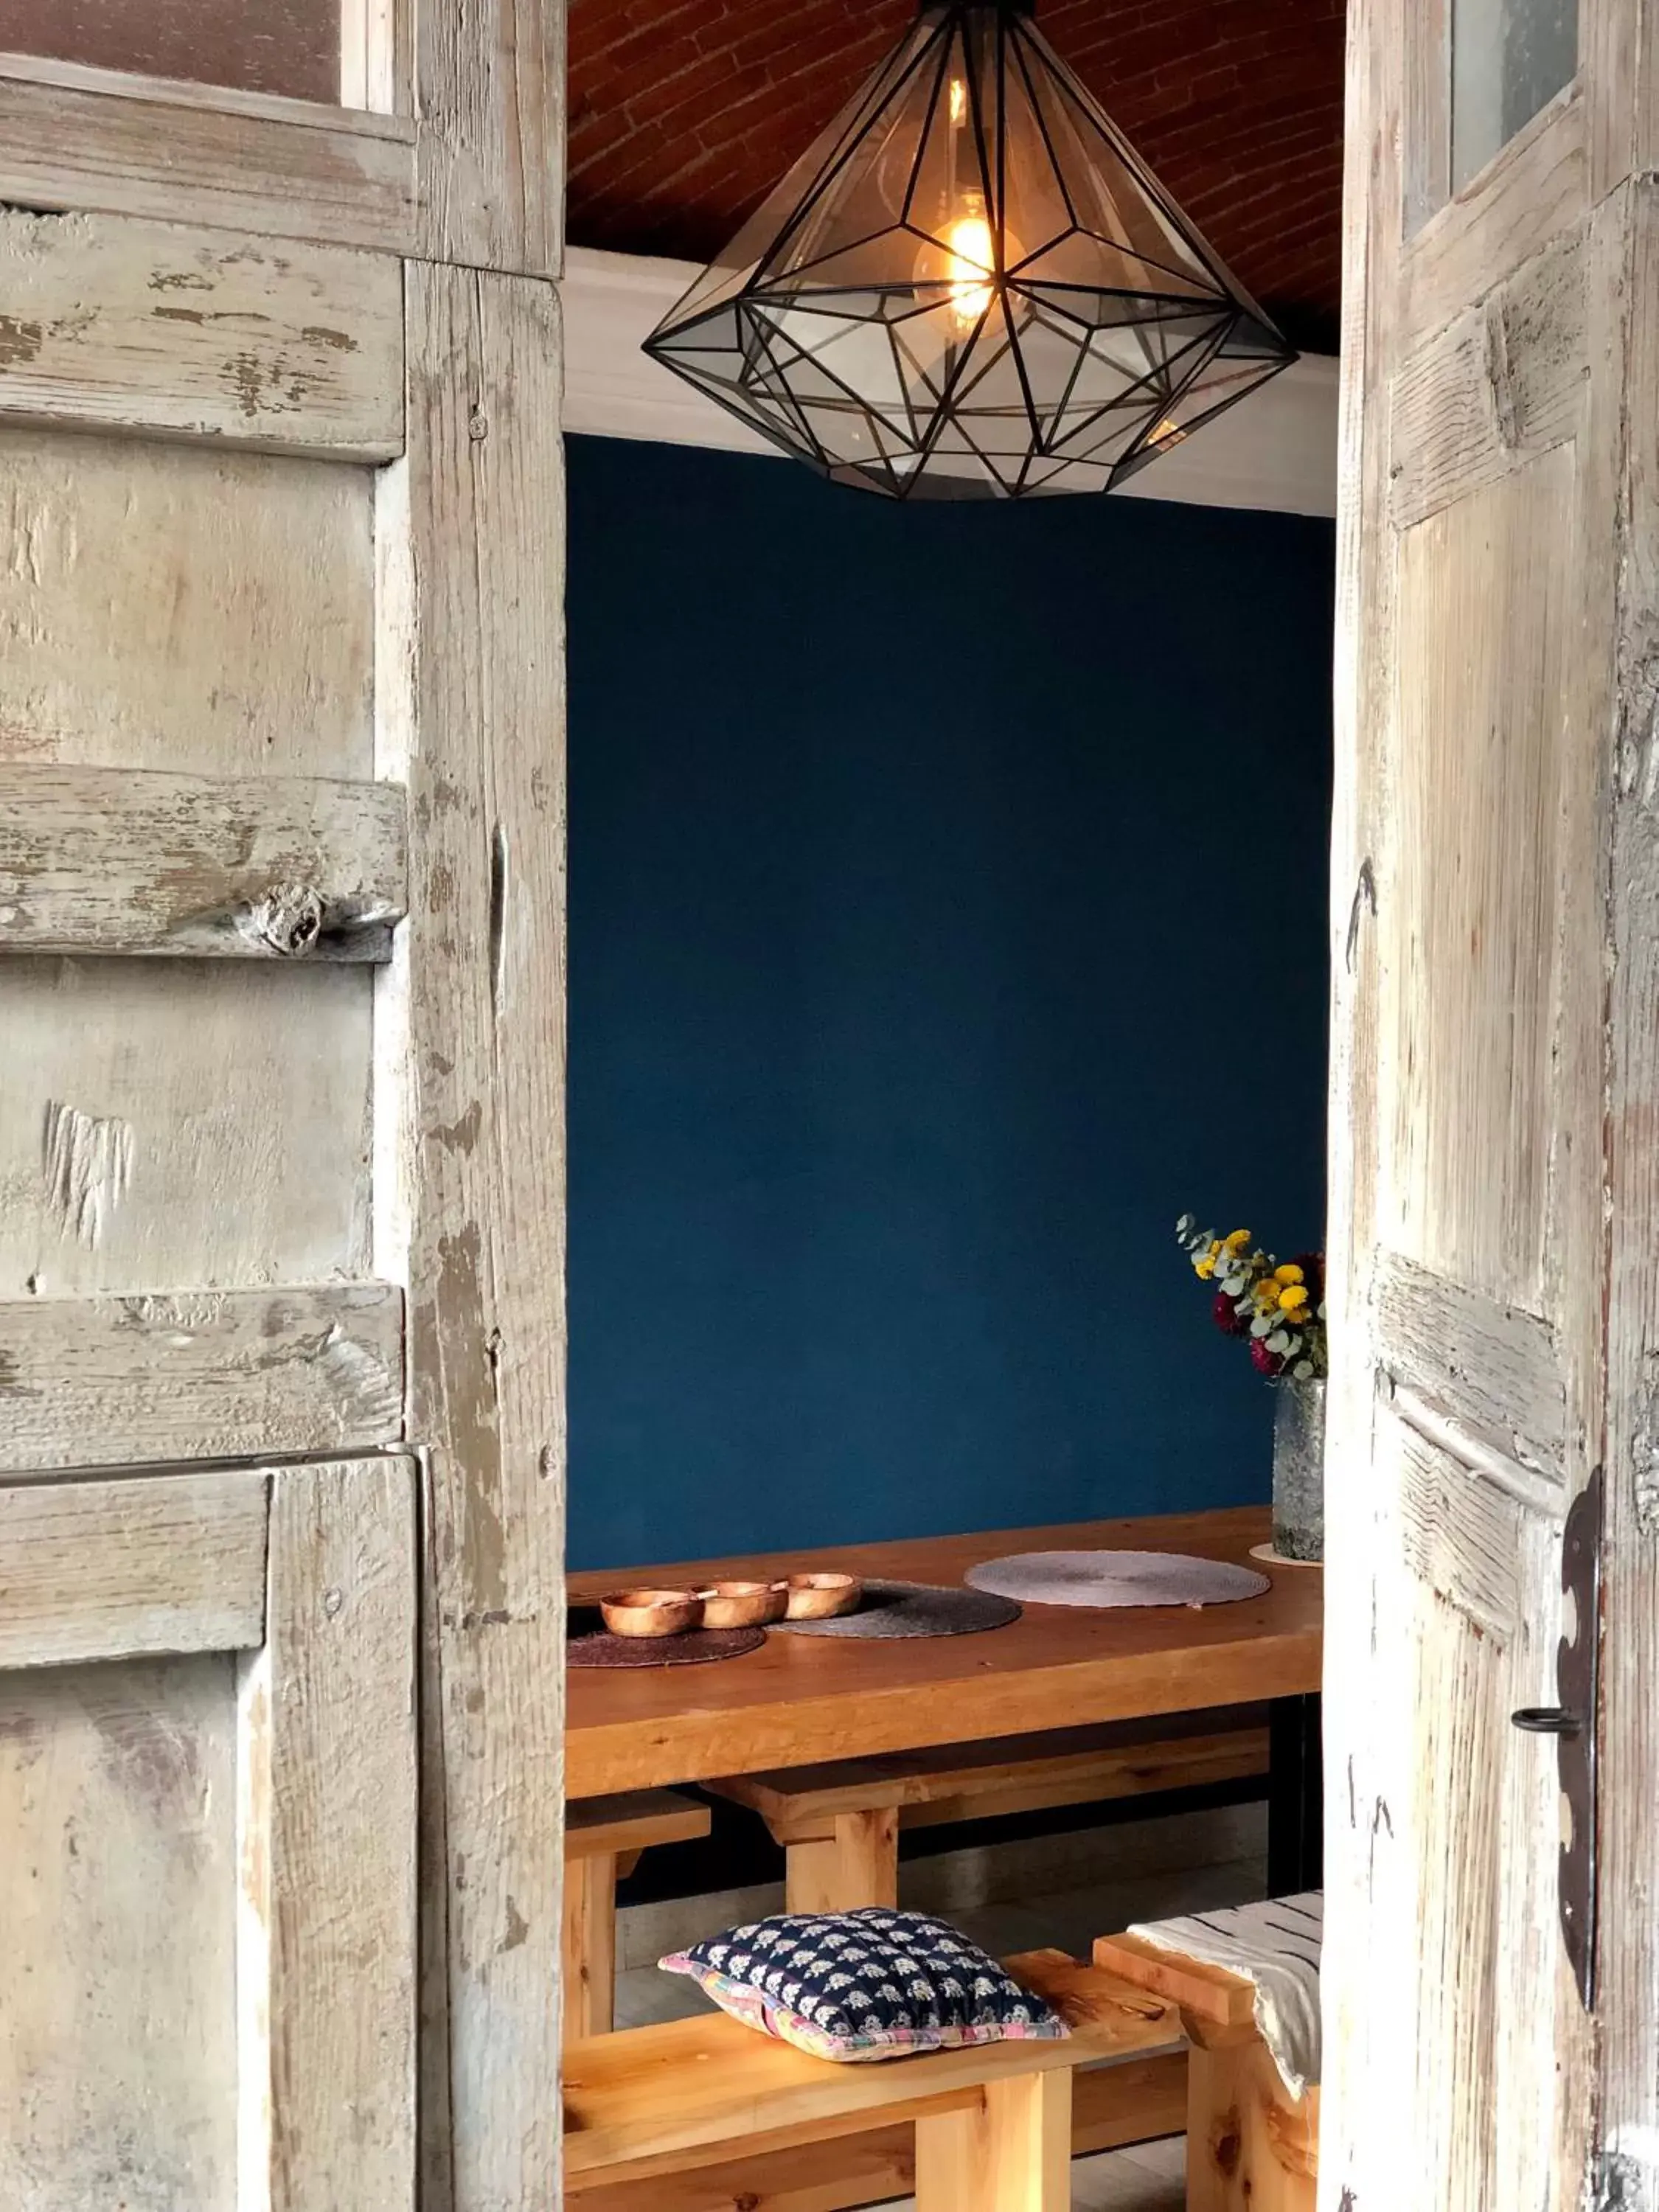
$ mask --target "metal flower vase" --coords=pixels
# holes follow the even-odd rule
[[[1324,1456],[1326,1382],[1322,1378],[1304,1381],[1285,1380],[1275,1384],[1273,1486],[1273,1544],[1282,1558],[1307,1561],[1322,1560],[1324,1523]]]

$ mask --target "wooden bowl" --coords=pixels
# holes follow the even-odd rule
[[[860,1579],[843,1573],[819,1572],[796,1575],[787,1578],[787,1616],[793,1620],[832,1619],[854,1610],[860,1601],[864,1589]]]
[[[702,1626],[704,1617],[704,1604],[696,1592],[688,1589],[641,1589],[617,1591],[600,1600],[600,1610],[607,1629],[620,1636],[641,1638],[663,1638],[680,1634]]]
[[[714,1583],[698,1593],[703,1605],[703,1626],[715,1629],[739,1628],[770,1623],[784,1618],[788,1592],[782,1583],[737,1580]]]

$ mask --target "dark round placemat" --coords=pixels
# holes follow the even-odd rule
[[[743,1656],[764,1644],[766,1632],[759,1627],[692,1631],[673,1637],[647,1638],[620,1637],[605,1629],[597,1608],[574,1608],[566,1652],[568,1664],[574,1668],[631,1668],[667,1667],[711,1662]]]
[[[974,1590],[897,1581],[866,1581],[860,1607],[848,1614],[829,1620],[785,1621],[775,1624],[780,1631],[794,1634],[878,1638],[927,1638],[975,1633],[1003,1626],[1019,1618],[1022,1607],[1013,1601]]]
[[[1229,1563],[1183,1554],[1104,1549],[1022,1553],[994,1559],[971,1568],[966,1580],[975,1588],[1034,1603],[1097,1608],[1165,1606],[1198,1607],[1236,1601],[1260,1595],[1273,1588],[1270,1577]]]

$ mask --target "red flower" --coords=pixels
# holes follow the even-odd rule
[[[1238,1301],[1226,1291],[1218,1291],[1214,1295],[1212,1310],[1215,1325],[1225,1334],[1240,1338],[1247,1333],[1249,1325],[1248,1316],[1243,1318],[1235,1311]]]
[[[1282,1358],[1270,1350],[1265,1339],[1252,1340],[1250,1349],[1252,1362],[1259,1372],[1271,1379],[1275,1379],[1283,1372],[1285,1363]]]
[[[1297,1263],[1303,1268],[1305,1285],[1309,1291],[1310,1306],[1316,1310],[1325,1296],[1324,1255],[1314,1252],[1297,1255]]]

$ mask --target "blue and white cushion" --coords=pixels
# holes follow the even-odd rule
[[[921,1914],[874,1906],[836,1915],[781,1915],[732,1929],[659,1962],[663,1971],[690,1977],[731,2016],[818,2057],[841,2061],[875,2060],[1006,2039],[1059,2039],[1069,2031],[1043,2000],[1018,1986],[1000,1965],[946,1923]]]

